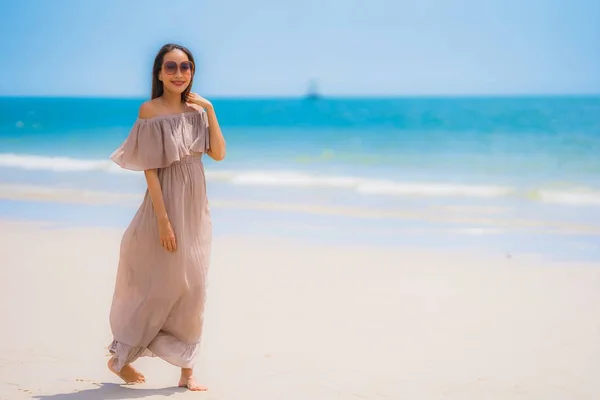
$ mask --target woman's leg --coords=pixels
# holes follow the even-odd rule
[[[122,367],[120,371],[115,368],[114,364],[116,360],[113,356],[107,363],[109,370],[118,376],[126,382],[124,383],[130,384],[145,383],[145,377],[130,364],[127,364]]]
[[[195,391],[206,391],[207,387],[198,384],[193,374],[193,368],[181,368],[181,377],[179,383],[179,387],[186,387],[190,390]]]

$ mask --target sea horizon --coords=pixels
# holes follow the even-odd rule
[[[372,94],[366,93],[346,94],[319,92],[319,98],[312,101],[325,100],[408,100],[431,99],[509,99],[558,99],[562,98],[569,99],[577,98],[590,99],[600,98],[600,92],[551,92],[495,93],[491,92],[471,93],[426,93]],[[0,99],[73,99],[96,100],[150,100],[150,89],[147,94],[128,95],[110,94],[10,94],[0,94]],[[210,100],[248,100],[252,101],[259,100],[302,100],[307,98],[306,93],[282,94],[216,94],[204,93],[200,90],[192,89],[192,92],[196,92]]]

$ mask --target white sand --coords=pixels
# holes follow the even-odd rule
[[[192,393],[176,388],[179,370],[158,359],[141,359],[135,365],[145,373],[148,383],[136,387],[119,385],[119,380],[105,368],[106,348],[111,340],[108,317],[121,231],[95,228],[53,229],[37,223],[0,222],[0,323],[0,399],[104,400],[111,399],[197,398],[238,400],[429,399],[491,400],[536,399],[600,399],[600,265],[579,265],[544,262],[533,257],[455,253],[445,250],[389,250],[369,248],[319,246],[285,239],[239,238],[216,239],[211,271],[203,355],[198,371],[199,380],[211,388],[208,393]]]

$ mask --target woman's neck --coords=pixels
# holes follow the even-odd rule
[[[170,93],[165,91],[162,95],[161,98],[162,102],[164,106],[170,109],[176,109],[178,110],[182,108],[181,94],[177,93]]]

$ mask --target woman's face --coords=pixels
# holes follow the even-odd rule
[[[193,69],[194,67],[184,52],[180,50],[176,49],[165,54],[161,70],[159,74],[159,80],[163,82],[164,90],[175,93],[182,93],[190,84],[193,74]]]

